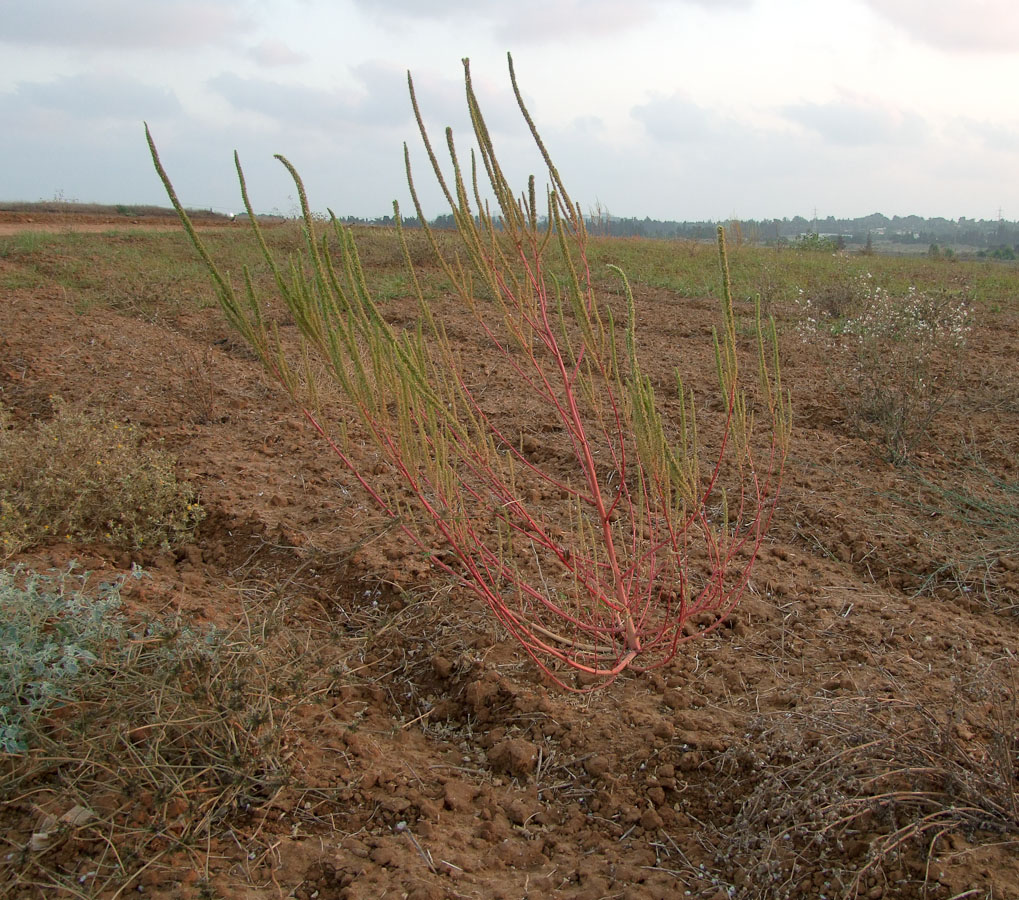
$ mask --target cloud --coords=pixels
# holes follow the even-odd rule
[[[927,126],[923,119],[914,114],[849,100],[841,100],[824,103],[803,103],[786,106],[782,111],[787,119],[821,136],[827,143],[844,146],[890,145],[911,144],[918,142],[927,132]]]
[[[22,2],[11,1],[3,4],[3,25],[0,31],[0,43],[99,48],[169,48],[194,47],[227,43],[239,33],[252,28],[252,22],[243,10],[241,0],[163,0],[157,3],[134,0],[42,0]]]
[[[970,0],[964,3],[959,0],[864,0],[865,4],[876,14],[898,26],[917,41],[948,51],[986,51],[1009,52],[1019,50],[1019,8],[1013,0]]]
[[[985,148],[992,151],[1013,154],[1019,151],[1019,131],[1014,127],[1004,126],[998,123],[968,119],[959,119],[957,124],[964,135],[971,137],[976,137]]]
[[[84,74],[79,76],[66,76],[50,82],[23,82],[18,84],[14,92],[7,95],[7,103],[30,109],[56,111],[73,116],[88,119],[112,118],[139,121],[146,117],[175,114],[182,109],[178,99],[171,89],[147,85],[118,76]]]
[[[352,72],[360,83],[362,93],[359,100],[357,114],[359,121],[369,124],[384,125],[397,125],[411,121],[412,111],[408,87],[406,70],[389,63],[375,60],[363,63],[352,68]],[[451,81],[434,78],[425,73],[414,79],[416,92],[420,101],[433,109],[448,111],[456,110],[463,105],[462,97],[463,89]]]
[[[360,90],[325,89],[285,83],[262,78],[247,78],[228,72],[221,73],[208,81],[209,87],[229,102],[235,109],[260,114],[284,125],[326,130],[334,134],[337,123],[379,126],[396,126],[410,122],[411,109],[406,86],[406,72],[396,67],[382,62],[366,62],[351,70],[360,84]]]
[[[656,96],[646,103],[632,107],[631,115],[640,122],[653,138],[671,142],[689,142],[702,141],[709,133],[717,133],[721,127],[721,121],[715,113],[698,105],[684,95],[677,93],[666,97]]]
[[[288,126],[297,126],[335,136],[337,124],[387,128],[411,125],[413,120],[405,70],[387,62],[371,60],[350,69],[358,84],[355,89],[323,89],[259,78],[247,78],[226,71],[209,80],[208,86],[238,110],[256,113]],[[450,124],[459,135],[471,127],[465,104],[463,83],[425,72],[414,74],[415,90],[423,116],[434,132]],[[497,132],[519,124],[519,116],[508,89],[496,91],[480,80],[474,84],[489,130]]]
[[[576,121],[568,128],[546,134],[548,146],[573,198],[586,208],[597,200],[615,215],[680,219],[724,218],[730,216],[774,215],[798,211],[793,200],[800,201],[805,193],[814,204],[822,195],[816,186],[831,180],[831,168],[825,157],[790,141],[787,133],[762,130],[700,107],[680,95],[656,99],[633,110],[635,120],[647,114],[651,128],[646,135],[632,134],[630,142],[618,143],[614,132],[593,133],[588,120]]]
[[[357,105],[356,101],[339,92],[283,83],[260,78],[247,78],[225,71],[209,80],[208,87],[218,94],[237,110],[256,113],[274,120],[281,124],[310,126],[349,119]]]
[[[388,0],[384,5],[372,0],[353,0],[362,12],[375,16],[389,26],[403,30],[408,27],[408,19],[429,20],[443,22],[459,19],[483,20],[487,23],[496,37],[504,41],[541,43],[555,41],[564,37],[613,35],[635,28],[655,19],[660,11],[674,5],[668,0],[517,0],[512,5],[499,0],[432,0],[426,4],[418,0]],[[730,9],[749,9],[756,0],[681,0],[686,4],[712,11]]]
[[[282,41],[268,39],[261,42],[257,45],[250,48],[249,55],[257,64],[263,67],[276,67],[293,65],[305,62],[311,59],[309,55],[294,50]]]

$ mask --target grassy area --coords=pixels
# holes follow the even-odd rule
[[[893,293],[902,293],[911,285],[921,290],[950,289],[963,293],[990,309],[1009,304],[1019,283],[1019,269],[1013,264],[986,261],[916,257],[815,253],[793,249],[743,245],[729,250],[734,298],[749,301],[759,295],[765,307],[774,303],[780,311],[784,302],[793,302],[801,291],[810,292],[870,273],[878,284]],[[641,239],[592,238],[591,245],[592,271],[598,281],[606,284],[614,279],[599,267],[613,263],[623,269],[634,284],[669,290],[687,298],[716,295],[719,288],[714,245]]]
[[[0,259],[8,264],[0,272],[0,290],[55,288],[80,312],[95,307],[115,309],[130,315],[169,317],[216,303],[206,272],[182,232],[149,231],[127,227],[101,234],[26,232],[0,237]],[[366,228],[359,230],[359,248],[373,288],[382,299],[399,295],[408,282],[403,256],[392,230]],[[225,272],[240,284],[245,267],[251,272],[254,284],[261,292],[273,289],[272,276],[248,228],[218,232],[210,230],[204,238]],[[265,228],[270,246],[283,258],[298,251],[304,239],[299,227],[289,223]],[[414,260],[427,264],[430,254],[423,233],[410,234],[409,247]],[[442,290],[449,285],[442,275],[425,271],[424,284],[427,290]]]
[[[150,314],[165,314],[215,302],[205,272],[181,232],[151,232],[127,227],[103,234],[26,232],[0,238],[0,258],[8,263],[0,275],[0,286],[8,290],[58,285],[68,300],[83,309],[95,305]],[[790,315],[790,306],[802,291],[809,293],[871,273],[875,283],[894,294],[913,286],[920,290],[951,289],[992,313],[1010,307],[1019,285],[1019,268],[1014,263],[980,260],[815,253],[745,245],[730,249],[734,298],[749,303],[757,297],[782,320]],[[713,245],[682,241],[592,238],[590,243],[591,274],[598,288],[616,290],[619,279],[606,268],[611,264],[621,267],[635,286],[662,289],[690,298],[717,296],[719,287],[716,250]],[[354,230],[368,278],[384,297],[400,295],[406,276],[402,254],[391,229],[362,227]],[[256,285],[270,290],[271,280],[256,243],[246,228],[222,232],[209,232],[205,238],[214,257],[238,281],[245,265],[252,271]],[[408,232],[412,256],[421,267],[425,290],[439,291],[449,288],[441,274],[429,264],[431,253],[422,233]],[[265,229],[271,248],[283,255],[297,251],[303,239],[298,225],[290,223]]]

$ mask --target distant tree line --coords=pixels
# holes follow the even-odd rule
[[[825,239],[840,247],[848,245],[910,244],[943,247],[954,245],[987,250],[986,255],[1009,259],[1019,254],[1019,223],[1015,221],[960,218],[955,220],[938,217],[900,216],[888,217],[880,213],[852,219],[838,219],[832,216],[810,219],[800,216],[790,218],[725,220],[680,221],[614,216],[600,207],[587,218],[589,231],[593,234],[618,237],[640,237],[713,241],[719,224],[733,230],[736,226],[743,241],[767,245],[795,244],[813,236]],[[393,226],[392,215],[374,218],[343,217],[342,221],[351,225]],[[429,225],[438,229],[454,229],[453,215],[446,214],[429,221]],[[408,217],[403,224],[409,228],[421,227],[418,218]]]
[[[633,218],[599,217],[594,231],[613,236],[639,236],[680,239],[712,240],[719,224],[730,226],[738,224],[743,241],[762,244],[796,243],[812,235],[830,239],[841,245],[851,244],[882,243],[929,245],[957,245],[978,248],[1004,248],[1019,249],[1019,223],[1003,220],[927,218],[916,216],[887,216],[877,213],[853,219],[837,219],[833,217],[810,219],[800,216],[779,219],[683,222]]]
[[[714,241],[718,224],[724,225],[742,241],[772,245],[791,244],[807,249],[839,248],[854,245],[871,249],[880,244],[912,244],[927,246],[931,255],[939,255],[953,246],[973,248],[977,255],[1010,260],[1019,259],[1019,222],[996,219],[957,219],[888,216],[878,213],[854,219],[792,217],[779,219],[706,221],[678,221],[614,216],[599,202],[586,217],[589,233],[608,236]],[[142,205],[114,205],[88,204],[58,196],[50,201],[0,203],[0,212],[41,212],[80,213],[129,216],[177,216],[171,208]],[[345,224],[390,227],[395,226],[394,217],[387,215],[373,218],[348,216],[340,218]],[[446,230],[456,229],[452,214],[442,214],[429,221],[430,227]],[[211,210],[188,209],[193,217],[234,218],[228,214]],[[416,216],[403,219],[404,228],[419,228],[421,224]],[[289,217],[279,211],[259,217],[268,220],[284,220]]]

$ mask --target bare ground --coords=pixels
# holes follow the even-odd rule
[[[306,641],[306,662],[322,687],[291,711],[288,738],[291,778],[279,793],[246,801],[198,842],[182,843],[180,817],[196,813],[145,792],[109,799],[110,817],[152,828],[129,891],[159,897],[645,898],[698,897],[1019,897],[1014,688],[1019,572],[1016,534],[957,506],[933,485],[954,484],[992,500],[973,458],[1014,489],[1019,438],[1019,323],[1014,311],[976,325],[968,382],[937,422],[937,440],[905,471],[881,460],[872,443],[848,427],[820,357],[790,338],[783,350],[797,420],[779,510],[747,595],[726,628],[686,645],[671,667],[651,676],[622,678],[597,694],[580,698],[549,687],[473,598],[436,578],[385,525],[212,309],[140,319],[97,308],[78,315],[54,289],[9,291],[0,304],[0,398],[19,422],[51,414],[53,394],[141,425],[176,454],[209,513],[193,544],[169,555],[54,544],[23,555],[36,568],[63,567],[71,558],[108,577],[139,562],[151,577],[124,587],[131,608],[175,612],[230,628],[259,605],[285,601],[288,628]],[[1,818],[10,891],[35,897],[41,864],[74,875],[88,897],[88,874],[112,852],[102,833],[84,826],[34,854],[27,848],[42,816],[62,816],[69,804],[57,771],[5,802]],[[702,352],[713,304],[646,289],[638,295],[648,359],[660,360],[663,383],[674,360]],[[493,371],[500,402],[517,405],[522,429],[533,422],[529,402]],[[453,333],[472,334],[451,301],[439,301]]]

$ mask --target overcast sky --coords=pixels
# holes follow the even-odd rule
[[[411,144],[418,185],[428,177],[406,94],[406,71],[412,70],[424,114],[440,147],[445,125],[453,125],[463,150],[471,144],[464,113],[461,57],[467,57],[505,168],[522,186],[539,165],[510,93],[505,54],[510,50],[528,104],[571,194],[588,210],[598,203],[613,214],[678,220],[884,214],[1019,219],[1019,3],[1012,0],[295,0],[0,0],[0,200],[64,199],[106,203],[161,203],[166,201],[147,154],[142,122],[147,120],[185,206],[240,210],[231,152],[239,151],[254,204],[261,211],[293,212],[295,190],[272,153],[284,153],[302,172],[313,206],[346,215],[384,216],[395,198],[408,211],[402,144]],[[429,216],[443,211],[437,191],[424,191]]]

